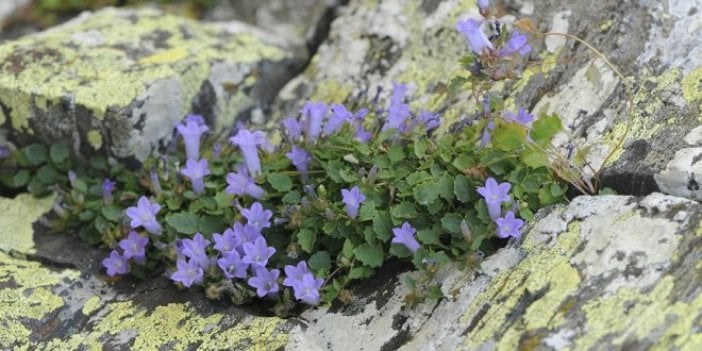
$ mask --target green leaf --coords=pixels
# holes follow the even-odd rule
[[[550,167],[550,162],[547,155],[542,151],[531,148],[523,151],[520,158],[523,163],[529,167],[536,169],[542,167]]]
[[[363,244],[354,249],[354,254],[356,258],[367,266],[374,267],[380,267],[384,260],[384,255],[382,245],[378,244],[372,246],[367,244]]]
[[[425,157],[427,152],[430,148],[430,144],[428,140],[426,139],[420,139],[414,143],[414,152],[417,157],[421,159]]]
[[[188,212],[179,212],[170,214],[165,217],[165,221],[179,233],[191,235],[198,231],[199,225],[199,217],[195,214]]]
[[[339,169],[339,175],[341,179],[348,183],[356,183],[359,179],[358,174],[348,169]]]
[[[234,198],[234,195],[226,193],[225,191],[220,191],[215,195],[214,199],[217,205],[217,207],[222,208],[227,208],[231,206],[232,206],[232,202]],[[168,208],[174,210],[179,208],[180,207],[180,203],[179,202],[175,208],[171,208],[170,204]],[[168,200],[167,201],[167,205],[168,203],[172,198]]]
[[[368,267],[363,266],[361,267],[356,267],[350,270],[348,277],[350,280],[366,278],[371,276],[374,272],[374,270]]]
[[[78,216],[78,218],[79,220],[84,222],[92,220],[94,217],[95,219],[95,212],[91,210],[83,210]]]
[[[417,233],[417,238],[423,243],[429,245],[438,245],[440,244],[439,235],[438,233],[431,229],[425,229],[423,230],[419,230]]]
[[[308,253],[311,253],[313,248],[316,241],[316,233],[308,229],[301,229],[297,234],[297,240],[302,250]]]
[[[395,144],[396,145],[392,145],[388,151],[388,157],[392,165],[404,159],[405,155],[404,156],[404,151],[401,145]]]
[[[403,245],[399,244],[392,244],[389,250],[389,253],[394,256],[402,258],[411,257],[412,253]]]
[[[367,201],[361,205],[359,212],[359,219],[363,221],[367,221],[372,220],[376,217],[377,213],[376,209],[375,208],[375,203],[372,201]]]
[[[211,216],[207,215],[199,218],[198,225],[198,231],[204,234],[208,234],[217,233],[221,232],[227,226],[221,216]]]
[[[41,144],[35,143],[36,144],[31,144],[23,148],[23,153],[30,165],[37,166],[42,164],[47,161],[47,156],[48,152],[47,147]]]
[[[57,183],[62,180],[60,175],[53,166],[46,164],[40,168],[37,172],[36,177],[46,185],[52,185]]]
[[[297,204],[300,202],[301,198],[301,194],[297,191],[291,191],[283,196],[282,201],[287,204]]]
[[[390,215],[387,211],[378,211],[376,216],[373,218],[373,222],[372,226],[377,238],[382,241],[387,241],[392,235],[392,230],[393,224]]]
[[[445,215],[445,216],[441,218],[441,224],[443,229],[450,233],[455,234],[461,234],[460,222],[464,217],[456,213],[450,213]]]
[[[12,178],[12,182],[11,186],[17,188],[17,187],[21,187],[25,185],[29,182],[31,178],[29,170],[21,169],[17,171]]]
[[[462,175],[457,175],[454,181],[454,193],[457,199],[462,202],[467,202],[471,200],[472,196],[472,188],[473,188],[472,184],[468,178]]]
[[[353,258],[353,251],[355,247],[351,241],[352,240],[346,239],[343,245],[342,252],[343,256],[344,256],[350,259]]]
[[[275,189],[281,192],[287,192],[292,188],[293,184],[292,179],[287,175],[279,173],[270,173],[267,177],[268,183]]]
[[[427,293],[427,297],[431,299],[438,300],[444,298],[444,295],[439,285],[437,284],[432,284],[429,288]]]
[[[424,205],[429,205],[435,201],[439,197],[440,191],[439,186],[435,183],[426,183],[415,187],[413,193],[416,200],[419,204]],[[400,218],[413,218],[411,217],[405,217]],[[394,214],[392,215],[399,217]]]
[[[405,219],[411,219],[417,217],[417,212],[415,207],[413,203],[409,202],[403,202],[391,208],[391,215],[396,218]]]
[[[512,151],[522,146],[526,141],[526,128],[516,123],[507,123],[498,126],[492,134],[492,145],[498,149],[506,151]]]
[[[49,193],[49,190],[46,184],[42,182],[36,177],[34,177],[29,183],[27,186],[27,190],[31,193],[36,196],[41,196],[45,195]]]
[[[558,199],[553,196],[550,190],[550,187],[543,187],[539,190],[538,197],[541,204],[542,205],[548,205],[553,203],[558,202]]]
[[[319,271],[328,272],[331,267],[331,259],[329,253],[326,251],[319,251],[314,254],[308,259],[308,263],[311,269],[315,271]]]
[[[454,196],[454,192],[453,185],[454,180],[449,174],[445,173],[439,180],[438,184],[437,184],[439,192],[440,197],[448,201],[452,200]]]
[[[561,119],[555,114],[550,115],[542,115],[535,121],[534,121],[531,133],[532,140],[540,146],[544,147],[550,144],[552,138],[563,130]]]
[[[464,155],[460,155],[462,156],[458,156],[453,162],[452,165],[458,170],[463,172],[464,171],[473,167],[475,163],[472,159]]]
[[[50,150],[50,157],[53,163],[57,164],[63,162],[69,158],[70,154],[70,150],[67,144],[63,141],[59,141],[51,145]]]
[[[121,208],[114,206],[106,206],[101,208],[101,212],[104,217],[111,222],[116,223],[118,223],[123,217],[123,211]]]

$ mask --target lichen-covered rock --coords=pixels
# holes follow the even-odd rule
[[[266,43],[255,31],[242,29],[233,35],[223,29],[150,9],[122,10],[108,8],[95,13],[86,13],[63,25],[0,46],[0,121],[4,137],[11,142],[22,144],[38,140],[50,142],[60,139],[72,140],[75,151],[86,155],[99,150],[120,158],[134,157],[140,161],[170,139],[174,125],[190,111],[203,114],[209,123],[220,129],[230,127],[236,117],[264,104],[281,84],[289,79],[287,67],[303,62],[307,58],[294,55],[285,46]]]
[[[186,292],[177,290],[165,277],[155,277],[143,282],[126,279],[111,285],[106,277],[97,274],[104,251],[85,246],[76,236],[52,233],[32,229],[32,223],[51,207],[52,198],[37,200],[27,195],[21,195],[13,199],[0,198],[0,250],[0,349],[27,350],[153,350],[158,349],[181,350],[268,350],[280,348],[286,344],[288,331],[293,325],[279,318],[258,316],[229,304],[215,304],[205,299],[202,292]]]
[[[535,350],[567,349],[583,350],[671,348],[695,351],[702,347],[699,321],[702,316],[702,292],[697,285],[701,278],[702,240],[700,222],[702,212],[699,203],[654,192],[643,199],[626,196],[578,197],[567,206],[555,207],[535,223],[520,245],[513,243],[487,259],[478,274],[448,269],[440,274],[447,299],[438,302],[424,302],[413,308],[403,307],[402,296],[409,291],[399,283],[383,285],[363,301],[337,311],[319,310],[302,314],[308,325],[294,328],[290,336],[289,349],[420,350]]]

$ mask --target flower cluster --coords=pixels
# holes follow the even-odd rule
[[[512,202],[509,193],[512,184],[506,182],[499,184],[494,178],[489,177],[484,186],[477,189],[477,191],[484,199],[487,205],[488,213],[490,217],[497,225],[497,237],[504,238],[512,237],[518,240],[521,236],[520,229],[524,225],[524,221],[515,217],[514,210],[509,210],[502,218],[502,204]]]
[[[130,259],[139,264],[144,264],[146,259],[146,247],[149,243],[149,238],[141,235],[134,231],[131,231],[126,238],[122,239],[119,243],[119,247],[122,249],[122,253],[115,249],[111,251],[110,256],[102,261],[103,266],[107,268],[107,274],[112,277],[119,274],[125,274],[129,272],[129,261]]]

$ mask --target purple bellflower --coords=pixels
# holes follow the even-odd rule
[[[355,185],[352,189],[341,189],[342,197],[342,201],[346,206],[346,210],[348,215],[351,219],[355,219],[357,217],[359,208],[361,203],[365,201],[366,197],[361,193],[360,189]]]
[[[0,146],[0,159],[4,159],[8,158],[11,154],[11,153],[10,149],[6,146],[2,145],[4,146]]]
[[[476,190],[485,199],[490,217],[494,220],[501,216],[502,208],[502,203],[505,202],[510,201],[509,192],[511,187],[511,183],[505,182],[498,185],[497,181],[491,177],[487,179],[484,187],[480,187]]]
[[[440,114],[426,111],[421,111],[408,126],[406,132],[411,132],[415,128],[419,126],[423,126],[424,132],[428,132],[440,126]]]
[[[319,137],[322,130],[322,126],[323,120],[328,110],[328,106],[325,104],[320,102],[316,103],[308,102],[302,108],[301,112],[306,118],[305,128],[306,142],[315,143]]]
[[[118,250],[112,250],[108,258],[103,259],[102,264],[107,270],[107,276],[113,277],[118,274],[125,274],[129,271],[128,258],[125,257],[119,254]]]
[[[112,203],[113,198],[112,197],[112,193],[115,188],[116,182],[114,182],[107,178],[105,178],[103,182],[101,187],[103,199],[104,204],[109,205],[113,204]]]
[[[190,258],[191,262],[195,262],[199,266],[204,269],[205,269],[209,266],[210,262],[209,258],[206,253],[206,248],[210,245],[210,241],[204,238],[201,233],[196,233],[192,239],[182,239],[182,252],[186,257]]]
[[[199,157],[200,139],[202,134],[209,130],[206,125],[200,123],[199,119],[191,117],[195,115],[189,115],[183,123],[176,126],[178,132],[183,138],[185,146],[187,159],[198,159]]]
[[[456,29],[463,35],[466,42],[474,53],[478,55],[481,55],[485,48],[494,49],[492,44],[487,37],[481,28],[482,21],[474,19],[468,19],[466,20],[457,22]]]
[[[76,183],[77,177],[74,171],[73,170],[69,170],[67,173],[69,181],[70,184],[72,188],[74,188],[76,187]]]
[[[296,280],[292,286],[294,291],[295,298],[304,302],[311,305],[315,305],[319,303],[320,297],[320,289],[324,282],[324,279],[319,278],[315,278],[312,273],[305,273],[300,280]]]
[[[131,220],[130,224],[131,228],[135,229],[141,226],[150,233],[156,235],[161,235],[162,228],[156,219],[156,215],[159,211],[161,207],[158,203],[151,203],[147,197],[141,196],[137,202],[137,206],[129,207],[126,210],[126,214]]]
[[[301,281],[304,275],[310,273],[309,269],[308,269],[306,261],[300,261],[297,266],[289,265],[284,266],[284,270],[286,277],[283,282],[283,285],[290,287],[292,287],[297,283],[295,282]]]
[[[256,289],[257,296],[261,297],[268,296],[273,296],[279,291],[279,287],[277,281],[281,272],[277,269],[270,270],[270,271],[263,267],[257,267],[255,273],[257,274],[253,277],[248,279],[248,285]]]
[[[505,238],[512,237],[518,240],[521,236],[520,230],[524,224],[524,221],[515,217],[513,211],[508,211],[504,217],[498,218],[496,219],[497,229],[497,236],[500,238]]]
[[[408,222],[404,222],[401,227],[397,227],[392,229],[394,237],[391,242],[397,244],[403,245],[409,249],[413,253],[419,249],[420,245],[415,238],[414,235],[416,231]]]
[[[228,185],[225,190],[226,193],[237,195],[248,195],[256,199],[261,199],[264,197],[265,193],[264,189],[257,185],[255,183],[252,177],[248,175],[244,167],[240,167],[236,173],[228,173],[226,176],[226,180]]]
[[[212,159],[215,160],[219,160],[221,156],[222,146],[223,145],[219,142],[216,142],[212,147]]]
[[[479,10],[482,15],[486,15],[488,13],[489,7],[489,0],[478,0],[476,1],[479,8]]]
[[[243,244],[248,243],[254,243],[258,238],[262,238],[261,230],[248,224],[244,224],[237,222],[232,226],[232,230],[234,234],[235,240],[239,244],[236,248],[240,254],[244,254],[243,248]]]
[[[156,170],[152,169],[150,173],[150,178],[152,191],[157,195],[159,195],[163,192],[161,186],[158,172]]]
[[[265,238],[259,237],[253,243],[247,242],[243,244],[244,255],[242,259],[243,263],[249,264],[253,267],[265,267],[269,260],[275,252],[275,248],[267,246]]]
[[[119,244],[123,251],[123,256],[127,259],[133,259],[137,262],[141,264],[145,262],[145,247],[148,245],[149,241],[148,237],[142,236],[135,231],[131,231],[126,238],[122,239]]]
[[[533,49],[528,44],[528,40],[525,35],[521,34],[517,31],[513,31],[511,37],[499,51],[499,56],[502,57],[510,56],[516,53],[523,57]]]
[[[284,129],[286,135],[290,141],[299,141],[303,131],[303,127],[302,123],[293,117],[289,117],[282,121],[282,125]]]
[[[252,176],[257,174],[261,171],[260,162],[257,150],[257,147],[266,148],[270,145],[265,138],[265,134],[261,131],[252,132],[246,129],[240,129],[235,136],[230,138],[230,142],[234,145],[239,146],[244,158],[248,170]]]
[[[204,272],[202,268],[192,259],[188,260],[181,258],[176,261],[177,270],[171,274],[170,279],[174,281],[182,283],[186,287],[190,287],[194,284],[202,282],[204,277]]]
[[[326,123],[322,131],[322,135],[327,136],[331,135],[337,132],[342,127],[344,123],[351,121],[354,116],[344,105],[338,104],[331,105],[332,114]]]
[[[213,239],[215,243],[214,248],[224,255],[225,254],[236,250],[237,246],[238,247],[242,245],[241,238],[234,235],[234,230],[227,228],[222,234],[216,233],[213,234]]]
[[[221,258],[216,261],[218,265],[227,279],[240,278],[246,278],[249,265],[243,262],[238,252],[233,250],[232,252],[228,252]]]
[[[293,145],[291,151],[285,154],[285,155],[291,162],[296,168],[301,175],[302,179],[304,180],[307,178],[308,164],[310,160],[310,154],[302,148],[296,145]]]
[[[354,139],[360,142],[365,144],[369,142],[372,136],[371,132],[365,130],[365,129],[362,125],[358,125],[360,126],[357,126],[356,132],[354,136]]]
[[[534,116],[522,108],[519,108],[516,115],[508,110],[504,114],[504,119],[506,120],[515,122],[520,124],[526,126],[534,120]]]
[[[247,219],[247,223],[255,228],[260,231],[264,228],[269,228],[271,225],[270,219],[273,215],[272,211],[268,210],[264,210],[263,206],[258,202],[254,202],[249,209],[241,209],[241,214]]]
[[[203,117],[203,116],[195,114],[188,114],[184,119],[184,121],[186,124],[190,122],[193,122],[198,124],[199,125],[205,125],[205,120]]]
[[[393,82],[393,91],[388,112],[387,119],[381,130],[384,131],[390,129],[396,129],[401,132],[404,132],[406,126],[404,124],[406,120],[411,114],[409,107],[409,105],[403,102],[407,91],[407,85]]]
[[[199,160],[191,159],[186,160],[186,167],[180,170],[182,174],[190,179],[192,185],[193,191],[197,194],[205,192],[204,177],[210,174],[207,160],[203,158]]]

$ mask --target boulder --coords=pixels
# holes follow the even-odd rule
[[[39,140],[49,143],[61,139],[71,140],[74,151],[86,157],[95,152],[105,153],[115,157],[142,160],[171,139],[174,126],[189,112],[201,113],[217,131],[231,127],[237,117],[245,116],[253,109],[265,106],[296,67],[306,60],[306,56],[295,55],[282,41],[270,42],[258,31],[241,25],[233,31],[148,9],[135,10],[107,8],[94,13],[85,13],[61,26],[0,45],[0,130],[5,140],[20,145]]]

